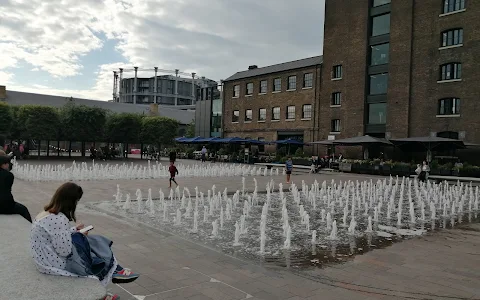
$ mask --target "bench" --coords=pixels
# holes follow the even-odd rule
[[[453,176],[433,175],[429,175],[428,178],[430,180],[434,180],[438,183],[444,181],[453,181],[458,182],[456,181],[465,182],[480,183],[480,178],[472,177],[465,177]],[[411,178],[416,178],[419,176],[415,175],[410,175]]]
[[[311,167],[312,166],[297,165],[293,165],[293,170],[295,171],[299,171],[305,173],[310,173]],[[269,163],[255,163],[255,165],[264,166],[265,166],[269,169],[273,167],[281,168],[285,168],[285,164]]]
[[[0,299],[31,300],[31,299],[42,300],[60,299],[63,300],[97,300],[102,299],[106,294],[106,288],[102,286],[100,282],[94,279],[46,275],[39,272],[36,267],[31,255],[30,236],[30,231],[31,225],[23,217],[16,215],[0,215],[0,280],[1,284],[0,295]]]

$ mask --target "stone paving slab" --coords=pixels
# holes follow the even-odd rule
[[[95,226],[94,233],[104,235],[114,240],[113,249],[121,264],[141,274],[140,280],[120,286],[112,285],[108,288],[121,296],[123,300],[146,299],[199,299],[252,299],[314,299],[318,300],[387,299],[480,299],[480,274],[478,270],[480,259],[478,248],[480,241],[480,224],[464,225],[465,229],[445,230],[399,243],[384,249],[371,251],[346,263],[333,265],[322,269],[315,269],[299,273],[273,266],[256,264],[230,257],[212,249],[191,242],[171,234],[112,217],[86,207],[82,204],[112,199],[118,182],[123,190],[134,194],[137,187],[143,190],[164,188],[167,182],[155,180],[122,180],[110,181],[80,182],[85,193],[78,211],[78,221]],[[60,182],[24,182],[16,179],[14,186],[14,195],[17,201],[24,203],[34,216],[47,203]],[[184,178],[182,184],[192,190],[197,185],[201,191],[206,191],[215,183],[219,191],[226,187],[233,192],[241,187],[241,178]],[[324,174],[294,176],[293,180],[299,184],[304,180],[310,184],[316,179],[320,182],[324,180],[376,180],[381,177],[360,175]],[[263,189],[271,177],[257,177],[259,188]],[[248,189],[253,189],[253,177],[247,177]],[[282,182],[283,177],[273,177],[276,183]]]

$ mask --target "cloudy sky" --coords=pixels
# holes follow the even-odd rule
[[[113,79],[112,72],[120,67],[129,68],[136,66],[147,68],[157,67],[168,70],[179,69],[183,72],[192,72],[216,80],[223,79],[253,64],[261,66],[322,54],[324,0],[92,0],[0,0],[0,85],[8,85],[6,89],[105,100],[111,99]]]

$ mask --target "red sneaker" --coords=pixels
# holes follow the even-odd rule
[[[103,299],[104,300],[120,300],[120,296],[116,295],[117,294],[112,294],[108,293]]]

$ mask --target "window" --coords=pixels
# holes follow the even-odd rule
[[[386,15],[382,15],[374,17],[373,16],[372,23],[372,36],[378,36],[391,33],[390,32],[390,14],[384,14]]]
[[[258,121],[265,121],[266,119],[266,109],[264,108],[260,108],[259,110],[259,114]]]
[[[440,73],[440,81],[451,80],[457,79],[461,79],[462,73],[462,67],[461,63],[449,63],[441,66]]]
[[[386,94],[387,93],[388,85],[388,73],[382,73],[384,74],[380,74],[370,75],[370,95]]]
[[[303,86],[304,88],[308,88],[313,87],[313,73],[306,73],[308,74],[304,74]]]
[[[252,95],[253,93],[253,87],[254,89],[253,83],[247,83],[246,86],[246,95]]]
[[[290,120],[295,119],[295,106],[287,106],[286,115],[286,119]]]
[[[251,122],[253,118],[252,117],[252,109],[246,109],[245,112],[245,122]]]
[[[304,104],[302,108],[302,119],[311,119],[312,115],[312,105],[310,104]]]
[[[341,92],[334,92],[336,93],[332,93],[331,105],[341,105]]]
[[[274,83],[273,90],[274,92],[281,91],[281,78],[276,78],[274,79]]]
[[[453,12],[465,9],[465,0],[444,0],[443,12],[444,14],[447,13]]]
[[[262,94],[267,93],[267,80],[264,80],[260,81],[260,89],[259,94],[260,92]]]
[[[373,7],[376,7],[381,6],[386,4],[390,4],[391,2],[391,0],[373,0]]]
[[[457,45],[462,45],[463,43],[463,30],[464,29],[460,28],[458,29],[453,29],[446,31],[445,30],[442,34],[442,38],[441,47],[445,47]]]
[[[272,110],[272,120],[280,120],[280,107],[273,107]]]
[[[239,121],[239,110],[234,110],[232,113],[232,122],[234,123],[238,123]]]
[[[456,115],[460,114],[460,99],[458,98],[447,98],[439,100],[438,105],[438,115]]]
[[[331,120],[331,132],[340,132],[340,120],[338,119],[335,119]]]
[[[371,46],[371,61],[370,65],[373,66],[387,64],[389,61],[389,43],[384,43],[386,44],[383,44]]]
[[[288,90],[296,90],[296,76],[289,76],[288,79]]]
[[[234,97],[238,98],[240,94],[240,86],[238,85],[234,85],[233,92],[233,97]]]
[[[385,103],[372,103],[374,104],[369,104],[368,124],[386,124],[386,116],[387,104]]]
[[[332,78],[334,79],[338,79],[342,78],[342,65],[337,65],[333,67],[333,71]]]

